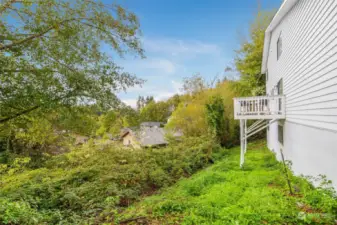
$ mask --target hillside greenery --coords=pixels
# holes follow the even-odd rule
[[[114,220],[117,214],[142,196],[151,194],[160,188],[169,186],[182,177],[187,177],[220,158],[222,154],[221,148],[213,142],[201,137],[197,138],[187,138],[179,142],[172,143],[166,148],[157,149],[135,150],[117,145],[95,145],[91,142],[81,147],[75,148],[70,152],[53,157],[45,162],[43,167],[36,169],[27,168],[30,158],[18,158],[8,167],[4,166],[0,167],[0,224],[97,224],[107,219]]]
[[[260,12],[251,27],[249,36],[236,52],[234,67],[225,70],[239,73],[235,80],[224,77],[208,82],[200,74],[184,77],[181,93],[157,102],[153,96],[138,96],[137,109],[126,105],[117,97],[118,93],[145,81],[125,71],[103,50],[102,46],[110,48],[114,57],[130,54],[141,58],[145,56],[141,44],[141,31],[137,16],[117,4],[108,5],[98,0],[55,0],[33,1],[5,0],[0,5],[0,119],[0,224],[20,225],[25,224],[145,224],[332,224],[336,218],[337,203],[335,193],[325,187],[314,188],[306,179],[290,175],[295,194],[289,196],[282,165],[276,161],[274,155],[265,149],[262,141],[250,146],[244,169],[239,169],[239,149],[231,147],[239,145],[239,127],[233,116],[233,97],[265,94],[265,77],[260,71],[262,56],[264,32],[274,13]],[[119,140],[121,129],[136,127],[147,121],[164,122],[166,131],[183,133],[183,137],[177,138],[167,135],[168,145],[161,148],[148,148],[137,150],[123,146]],[[77,137],[90,140],[84,144],[75,144]],[[264,132],[251,139],[264,137]]]
[[[265,142],[258,141],[248,145],[244,168],[240,168],[239,163],[240,151],[239,147],[232,149],[224,150],[224,157],[213,165],[201,171],[189,178],[184,178],[174,185],[161,191],[161,193],[149,197],[145,197],[142,201],[131,206],[121,214],[115,222],[130,221],[137,223],[137,221],[145,221],[151,224],[230,224],[234,225],[263,224],[291,224],[295,225],[314,224],[335,224],[337,217],[337,196],[335,191],[324,178],[320,179],[321,184],[317,189],[304,177],[295,176],[290,172],[291,184],[295,192],[292,196],[289,192],[283,168],[283,164],[277,161],[273,153],[265,147]]]

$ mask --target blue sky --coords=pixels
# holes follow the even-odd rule
[[[157,100],[163,100],[175,94],[180,92],[181,83],[183,78],[199,72],[206,80],[210,80],[217,76],[223,76],[225,66],[233,64],[234,50],[238,48],[240,43],[246,35],[250,24],[258,10],[258,0],[252,0],[140,0],[121,0],[117,2],[133,12],[139,17],[142,33],[142,43],[145,50],[146,59],[140,59],[133,56],[128,56],[123,59],[116,59],[117,63],[127,71],[147,80],[143,86],[131,88],[125,93],[118,93],[119,97],[127,104],[134,106],[138,95],[152,95]],[[282,0],[260,0],[261,9],[278,9]]]

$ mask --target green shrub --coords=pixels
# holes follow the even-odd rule
[[[209,149],[211,145],[214,154],[221,155],[221,148],[214,146],[205,138],[188,138],[164,148],[135,150],[117,146],[113,146],[103,149],[89,145],[78,148],[66,154],[55,156],[45,162],[45,168],[33,169],[21,167],[12,174],[7,173],[1,178],[0,189],[0,198],[6,199],[6,204],[14,204],[13,207],[19,204],[17,208],[13,209],[10,215],[0,217],[0,223],[26,224],[25,217],[29,214],[33,215],[30,219],[30,224],[68,224],[81,224],[96,221],[97,217],[109,217],[137,200],[143,195],[151,194],[159,188],[169,186],[182,177],[189,176],[209,164]]]
[[[9,199],[4,198],[0,198],[0,218],[1,224],[37,224],[44,219],[42,213],[38,213],[37,210],[33,209],[27,202],[21,201],[12,201]]]

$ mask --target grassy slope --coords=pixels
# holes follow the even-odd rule
[[[140,223],[145,220],[151,224],[252,224],[335,224],[337,212],[337,202],[332,192],[322,188],[315,189],[305,179],[291,175],[292,185],[296,192],[293,196],[289,194],[282,165],[276,161],[273,154],[265,148],[263,141],[249,145],[246,157],[246,162],[243,170],[239,168],[239,148],[229,149],[225,158],[212,166],[194,175],[190,178],[182,180],[175,185],[165,190],[160,194],[148,197],[131,207],[120,215],[119,222]],[[138,217],[142,219],[133,220]]]

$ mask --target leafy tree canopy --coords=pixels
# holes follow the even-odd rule
[[[209,129],[211,133],[220,144],[223,145],[229,144],[230,134],[230,129],[229,118],[225,116],[225,107],[223,102],[223,98],[219,95],[213,95],[205,105],[206,111],[206,120],[209,127]]]
[[[194,74],[194,75],[190,77],[186,77],[183,79],[183,83],[182,88],[181,88],[183,92],[192,96],[197,94],[209,88],[208,84],[206,82],[203,77],[199,74]]]
[[[0,119],[0,124],[35,110],[44,110],[53,109],[63,106],[83,105],[96,103],[106,110],[114,106],[119,102],[114,92],[123,90],[130,86],[139,84],[143,81],[124,71],[113,62],[111,57],[101,50],[108,47],[120,56],[131,52],[143,57],[143,52],[138,37],[140,33],[137,17],[120,6],[115,4],[108,5],[99,1],[87,0],[76,0],[72,1],[60,0],[2,0],[0,6]]]
[[[150,101],[145,107],[141,109],[140,114],[140,118],[141,122],[153,121],[160,122],[166,122],[168,118],[171,114],[172,112],[170,109],[170,105],[168,102],[160,101],[156,102],[154,101]]]
[[[248,40],[242,43],[240,48],[236,52],[236,57],[234,60],[236,70],[240,73],[240,79],[234,86],[237,92],[244,96],[253,95],[261,95],[265,94],[265,76],[261,72],[262,59],[263,53],[264,37],[265,31],[267,27],[270,23],[274,15],[274,12],[259,12],[255,20],[252,24],[250,28],[250,32]]]

